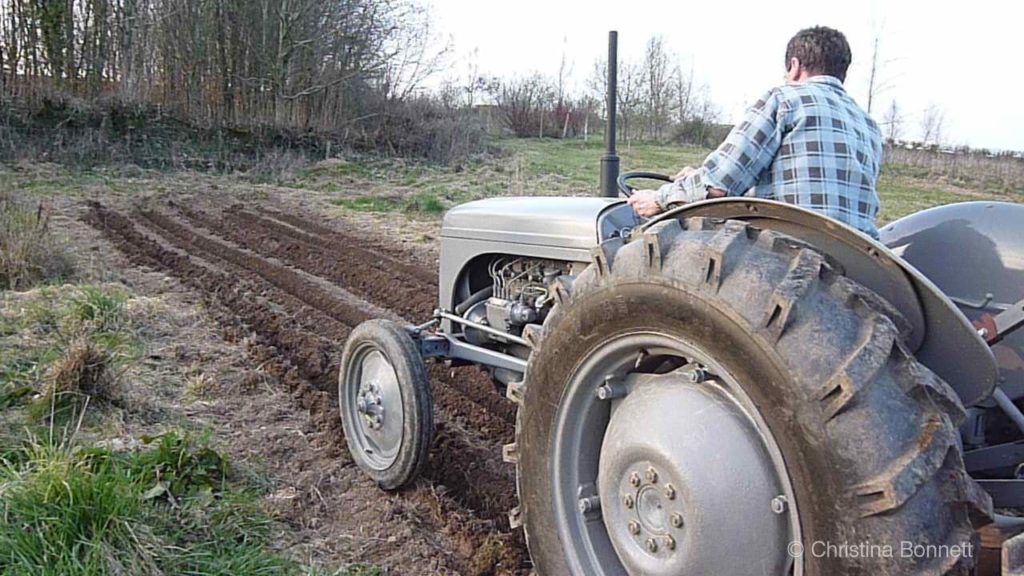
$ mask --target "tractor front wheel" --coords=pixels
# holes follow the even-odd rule
[[[428,452],[434,434],[432,399],[428,375],[416,344],[404,328],[392,321],[376,319],[364,322],[354,329],[345,343],[339,377],[338,393],[340,414],[348,447],[353,459],[383,490],[394,490],[409,484],[416,478],[428,459]]]

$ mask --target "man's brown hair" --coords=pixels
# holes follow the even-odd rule
[[[846,73],[852,58],[849,45],[844,35],[837,30],[822,26],[817,26],[801,30],[789,41],[786,51],[786,68],[788,71],[792,57],[796,59],[813,75],[823,74],[836,77],[841,81],[845,81]]]

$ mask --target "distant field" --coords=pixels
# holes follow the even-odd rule
[[[499,140],[496,146],[498,153],[463,166],[444,168],[424,164],[385,159],[347,162],[332,160],[320,163],[287,182],[291,186],[324,192],[333,204],[349,211],[377,212],[402,211],[415,214],[439,215],[452,205],[485,197],[509,195],[586,195],[596,193],[599,161],[603,148],[602,140],[593,137],[589,142],[546,139]],[[887,164],[878,185],[882,203],[880,222],[885,223],[916,211],[946,203],[985,199],[1019,202],[1024,201],[1024,182],[1010,189],[998,189],[982,184],[983,178],[947,179],[910,166]],[[622,171],[641,170],[672,174],[684,165],[698,165],[708,152],[702,149],[644,143],[619,147]]]
[[[443,212],[460,203],[493,196],[586,195],[596,194],[603,141],[595,137],[586,142],[578,140],[499,139],[492,144],[492,152],[456,166],[442,166],[421,161],[369,156],[350,156],[301,165],[269,177],[265,172],[224,174],[184,171],[144,170],[131,165],[90,170],[74,170],[53,164],[24,163],[0,167],[0,186],[47,198],[79,199],[113,194],[127,199],[186,192],[220,195],[228,194],[259,200],[275,191],[284,192],[336,215],[362,215],[378,222],[383,214],[400,213],[423,224],[422,240],[428,243]],[[1024,177],[1017,177],[1018,165],[990,164],[983,161],[965,169],[962,165],[953,170],[907,163],[884,164],[879,186],[882,203],[880,225],[920,210],[949,203],[977,200],[1024,202]],[[621,171],[648,171],[672,174],[685,165],[698,166],[709,151],[704,149],[643,143],[619,146]],[[999,169],[1004,169],[998,180],[990,176]]]

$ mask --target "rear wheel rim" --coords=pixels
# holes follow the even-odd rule
[[[714,531],[749,531],[751,517],[759,520],[762,531],[755,536],[770,544],[771,562],[787,574],[802,575],[802,562],[793,562],[795,542],[801,542],[800,523],[795,498],[782,453],[763,418],[735,378],[697,345],[668,335],[648,332],[633,332],[612,337],[594,348],[581,362],[568,383],[555,420],[551,478],[557,517],[565,519],[558,530],[571,568],[575,573],[603,576],[614,574],[690,574],[711,573],[697,550]],[[734,438],[743,431],[740,443],[749,446],[732,465],[754,473],[743,477],[754,485],[763,484],[772,495],[761,502],[765,489],[753,494],[744,489],[737,494],[755,502],[747,517],[715,516],[715,510],[692,510],[695,503],[708,501],[700,495],[716,491],[690,467],[677,465],[691,457],[677,442],[667,449],[665,442],[646,441],[643,434],[620,433],[636,419],[637,409],[653,411],[655,421],[666,402],[678,402],[684,393],[695,409],[726,407],[729,415],[711,420]],[[737,549],[731,556],[750,554],[748,570],[764,562],[764,551]],[[633,392],[612,400],[599,398],[600,387],[607,383],[602,394],[615,396],[627,388]],[[707,382],[692,383],[690,375],[707,375]],[[740,484],[728,477],[715,480],[725,486]],[[744,548],[739,539],[726,545]],[[637,377],[638,372],[664,375]],[[700,404],[702,395],[707,398],[704,408]],[[612,417],[613,406],[621,418]],[[708,442],[703,449],[716,450]]]
[[[396,370],[384,352],[373,344],[367,343],[354,350],[346,372],[344,393],[343,414],[352,423],[353,433],[352,438],[367,465],[374,470],[387,470],[397,459],[402,446],[405,416],[401,389]]]

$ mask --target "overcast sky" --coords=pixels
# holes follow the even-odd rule
[[[598,57],[607,52],[607,30],[619,30],[620,58],[641,59],[645,42],[653,35],[661,35],[686,68],[693,67],[696,79],[707,84],[726,121],[732,121],[763,92],[781,81],[786,42],[800,28],[820,24],[837,28],[845,33],[854,52],[846,89],[865,106],[873,40],[879,36],[881,90],[876,91],[873,113],[879,120],[894,98],[905,117],[904,137],[916,137],[923,109],[933,104],[945,111],[944,138],[948,143],[1024,151],[1024,64],[1024,2],[987,0],[953,3],[897,0],[829,1],[825,0],[715,1],[626,0],[614,3],[576,0],[429,0],[438,32],[451,37],[455,53],[451,74],[460,74],[473,53],[481,72],[501,76],[538,72],[555,76],[563,53],[573,65],[575,79],[582,83]]]

